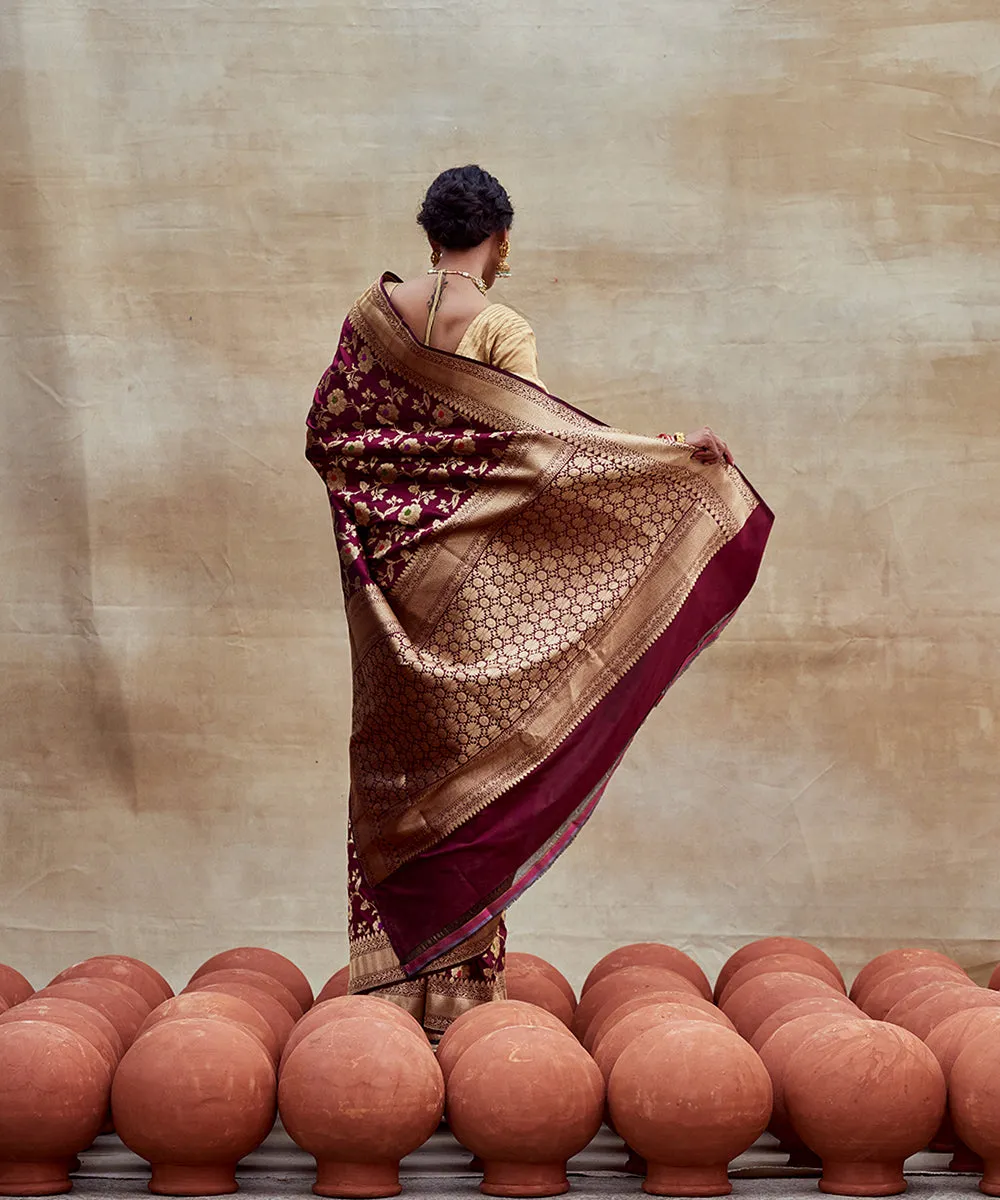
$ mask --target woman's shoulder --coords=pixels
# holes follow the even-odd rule
[[[495,335],[516,336],[532,334],[532,328],[527,319],[518,311],[505,304],[495,302],[487,305],[479,316],[477,321],[491,333]]]

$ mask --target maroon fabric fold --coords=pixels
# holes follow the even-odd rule
[[[413,973],[475,931],[520,895],[558,856],[579,832],[630,742],[654,706],[691,661],[721,631],[750,590],[756,578],[774,516],[761,502],[744,526],[710,561],[669,627],[542,765],[431,849],[412,860],[370,890],[385,929],[404,968]]]

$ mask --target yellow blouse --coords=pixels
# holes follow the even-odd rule
[[[545,385],[538,376],[537,351],[534,333],[526,320],[513,309],[498,303],[488,305],[472,319],[454,353],[477,360],[520,376],[545,390]],[[386,291],[390,296],[398,283],[391,283]]]
[[[535,337],[529,324],[519,313],[504,305],[496,303],[489,305],[473,318],[456,349],[457,354],[472,358],[520,376],[542,388],[544,385],[538,375],[537,351]]]

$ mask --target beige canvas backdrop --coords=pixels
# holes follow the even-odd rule
[[[68,961],[112,949],[147,957],[179,985],[205,955],[229,944],[265,943],[292,955],[318,984],[346,960],[343,846],[351,679],[324,488],[302,458],[304,414],[351,300],[385,267],[412,274],[426,265],[413,214],[437,170],[474,159],[500,175],[518,206],[507,298],[535,324],[548,386],[611,422],[649,432],[709,424],[722,432],[779,517],[761,580],[741,616],[652,716],[579,842],[511,913],[512,946],[548,954],[578,983],[596,957],[623,941],[665,938],[691,951],[711,973],[746,938],[790,932],[818,940],[849,970],[878,949],[915,941],[947,948],[981,974],[1000,954],[997,730],[1000,455],[998,206],[1000,37],[995,0],[564,0],[299,2],[11,0],[2,15],[2,533],[0,567],[0,955],[41,983]]]

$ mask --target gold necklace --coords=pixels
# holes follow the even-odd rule
[[[463,270],[449,269],[432,269],[425,272],[429,275],[445,275],[450,274],[462,276],[472,281],[482,294],[486,295],[488,287],[483,279]]]

